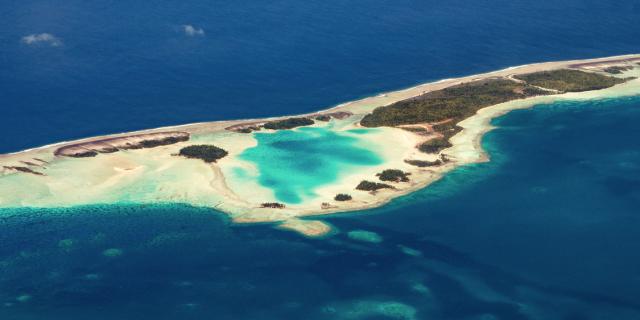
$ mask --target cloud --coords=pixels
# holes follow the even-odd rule
[[[32,34],[22,37],[21,42],[25,44],[30,45],[47,44],[53,47],[57,47],[62,45],[62,41],[57,37],[51,34],[47,33],[42,33],[38,34]]]
[[[204,30],[202,28],[198,28],[191,25],[183,25],[182,28],[183,32],[188,36],[192,37],[197,36],[204,36],[205,34]]]

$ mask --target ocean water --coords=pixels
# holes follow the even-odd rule
[[[640,132],[636,125],[640,119],[640,96],[626,98],[581,102],[564,102],[515,111],[493,121],[498,128],[486,135],[482,144],[490,152],[491,162],[461,167],[428,188],[405,197],[379,209],[326,217],[339,232],[323,239],[309,239],[265,225],[231,225],[221,213],[179,205],[149,206],[94,206],[65,209],[38,210],[34,209],[0,210],[0,319],[9,319],[401,319],[640,319],[640,217],[637,209],[640,203]]]
[[[351,100],[428,81],[473,74],[534,62],[596,57],[640,52],[639,37],[640,2],[634,0],[604,1],[586,0],[544,1],[502,0],[487,1],[371,0],[361,4],[342,0],[320,1],[269,0],[241,1],[143,1],[22,0],[1,2],[0,10],[0,152],[9,152],[82,137],[203,121],[259,117],[303,113]],[[27,45],[20,40],[23,36],[47,33],[59,38],[59,47],[43,42]],[[204,35],[187,36],[182,25],[203,29]]]
[[[294,204],[302,202],[306,198],[312,198],[316,195],[315,190],[319,187],[328,185],[334,182],[341,176],[359,167],[383,164],[383,159],[370,145],[367,149],[367,143],[358,137],[362,132],[355,134],[348,131],[338,132],[331,130],[331,125],[321,127],[309,127],[278,131],[274,133],[253,133],[258,145],[242,152],[238,158],[254,163],[258,171],[256,179],[263,186],[273,190],[277,200],[287,203]],[[237,172],[237,176],[248,176],[245,171]],[[376,129],[366,129],[366,131],[376,131]]]
[[[432,186],[379,209],[325,218],[340,231],[325,239],[308,239],[264,225],[233,225],[215,211],[184,206],[98,206],[45,210],[0,210],[0,319],[501,319],[640,319],[640,262],[639,247],[640,153],[640,98],[557,104],[513,112],[495,121],[499,127],[482,140],[493,161],[460,168]],[[364,4],[346,1],[129,1],[3,1],[0,12],[0,153],[82,137],[200,121],[296,114],[412,84],[535,62],[640,52],[640,3],[634,0],[608,1],[573,0],[559,1],[368,1]],[[55,40],[26,44],[21,37],[44,33],[54,35]],[[374,232],[381,242],[364,242],[349,231]],[[188,35],[182,26],[189,24],[204,32]]]

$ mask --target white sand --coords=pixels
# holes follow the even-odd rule
[[[65,145],[127,135],[121,134],[84,139],[77,141],[46,146],[12,154],[0,155],[0,207],[60,207],[87,204],[176,202],[215,208],[230,214],[235,222],[259,222],[284,221],[279,227],[300,232],[310,236],[317,236],[328,233],[331,227],[321,222],[297,219],[297,217],[358,210],[380,206],[394,198],[422,188],[438,179],[445,173],[461,165],[488,160],[480,145],[480,138],[491,129],[490,120],[512,110],[560,100],[579,100],[640,94],[640,80],[635,80],[604,90],[539,97],[513,101],[481,109],[477,114],[459,123],[464,129],[450,140],[453,146],[443,151],[452,161],[438,167],[420,168],[406,164],[404,159],[435,160],[437,156],[420,153],[415,147],[426,138],[399,128],[381,128],[372,133],[359,136],[364,146],[377,152],[385,159],[382,165],[359,168],[342,174],[334,184],[316,188],[317,196],[296,205],[289,205],[284,209],[260,208],[262,202],[276,202],[272,190],[261,186],[256,180],[235,178],[234,168],[240,167],[257,177],[259,173],[253,164],[236,158],[242,151],[257,144],[253,136],[224,130],[228,126],[253,120],[202,123],[141,131],[134,134],[179,130],[190,133],[192,137],[190,141],[149,149],[122,151],[110,154],[101,154],[93,158],[74,158],[56,157],[52,154],[57,148]],[[588,69],[626,63],[620,59],[640,59],[640,55],[576,61],[556,62],[527,65],[484,74],[435,82],[342,104],[326,111],[346,111],[355,115],[343,120],[333,120],[334,130],[346,130],[356,128],[361,118],[375,108],[432,91],[474,80],[493,77],[509,77],[519,74],[563,68],[577,64],[585,64],[581,68]],[[378,181],[374,174],[390,168],[411,172],[410,182],[393,183],[395,189],[387,189],[372,193],[354,190],[355,186],[362,180]],[[199,160],[182,158],[174,155],[180,148],[196,143],[211,143],[230,151],[228,156],[213,164],[207,164]],[[38,176],[4,168],[4,166],[26,166],[19,161],[38,162],[34,158],[45,160],[41,167],[29,167],[47,176]],[[332,199],[337,193],[347,193],[353,196],[352,201],[338,202]],[[640,76],[640,70],[636,68],[622,76]]]

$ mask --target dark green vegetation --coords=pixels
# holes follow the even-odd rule
[[[433,161],[415,160],[405,160],[404,162],[411,165],[418,167],[425,167],[438,166],[442,164],[443,162],[440,160]]]
[[[334,200],[339,201],[347,201],[352,200],[352,196],[347,194],[337,194],[334,198]]]
[[[228,155],[227,151],[221,148],[217,147],[213,145],[193,145],[182,148],[179,152],[179,155],[189,158],[193,158],[200,159],[208,163],[215,162],[220,159]]]
[[[71,154],[68,156],[79,158],[94,157],[98,155],[98,152],[91,150],[86,150],[88,151],[79,152],[72,154]]]
[[[285,130],[303,126],[313,125],[315,123],[313,119],[324,122],[328,122],[333,118],[342,119],[353,114],[345,112],[333,112],[335,113],[323,114],[315,116],[301,117],[294,117],[283,119],[270,121],[262,124],[257,122],[233,125],[224,129],[240,133],[251,133],[255,131],[259,131],[263,128],[273,130]]]
[[[577,70],[563,69],[561,70],[547,71],[515,76],[516,78],[525,81],[529,84],[549,89],[557,90],[561,92],[578,92],[603,89],[625,82],[627,80],[594,73],[586,72]]]
[[[476,111],[482,108],[504,102],[536,95],[548,94],[547,92],[530,86],[506,79],[488,79],[463,84],[427,93],[417,97],[397,102],[391,105],[377,108],[362,119],[361,124],[366,127],[393,126],[410,124],[438,122],[451,119],[456,123],[476,113]]]
[[[314,121],[308,118],[300,117],[295,118],[289,118],[281,120],[274,121],[266,123],[262,126],[266,129],[279,130],[286,129],[290,129],[298,127],[303,126],[311,125],[315,123]]]
[[[602,71],[612,74],[620,74],[624,72],[625,71],[631,70],[634,68],[630,66],[612,66],[607,68],[606,68]]]
[[[252,126],[250,127],[242,128],[237,130],[237,132],[242,133],[250,133],[254,131],[258,131],[262,129],[258,126]]]
[[[378,173],[377,175],[381,181],[402,182],[408,182],[409,180],[408,175],[409,177],[410,173],[403,172],[402,170],[396,169],[387,169],[382,172],[383,173]]]
[[[517,76],[516,78],[526,83],[522,83],[506,79],[484,79],[430,92],[417,97],[397,102],[387,106],[377,108],[362,119],[361,124],[367,127],[394,126],[421,123],[430,123],[450,120],[454,124],[476,113],[478,109],[509,101],[539,95],[551,94],[551,92],[537,88],[539,87],[566,92],[586,91],[607,88],[627,80],[593,73],[575,70],[563,69],[561,70],[539,72]]]
[[[190,138],[186,137],[178,137],[170,136],[165,138],[157,139],[143,140],[137,143],[133,144],[128,144],[125,146],[119,148],[123,150],[132,149],[136,149],[151,148],[178,143],[179,142],[186,141]],[[109,149],[105,149],[101,150],[101,153],[117,152],[118,148],[113,148]]]
[[[516,76],[519,81],[499,78],[486,79],[465,83],[440,90],[429,92],[417,97],[397,102],[390,105],[377,108],[361,120],[361,125],[366,127],[395,126],[425,123],[440,123],[432,126],[435,132],[440,133],[442,137],[429,140],[419,145],[418,150],[427,153],[438,153],[444,149],[452,146],[448,139],[462,130],[458,122],[473,115],[480,109],[501,103],[533,96],[554,94],[546,88],[562,92],[576,92],[603,89],[622,83],[628,80],[577,70],[564,69],[558,70],[532,73]],[[408,163],[418,166],[426,166],[437,165],[434,163],[414,160]],[[409,131],[419,133],[424,132],[419,128],[401,128]],[[620,72],[627,67],[613,67],[612,73]]]
[[[427,133],[428,131],[428,130],[422,127],[401,127],[401,129],[411,132],[418,133]]]
[[[356,188],[357,190],[368,191],[375,191],[381,189],[389,188],[393,188],[392,186],[387,184],[381,183],[372,182],[364,180],[360,182]]]
[[[263,208],[270,208],[281,209],[285,208],[285,205],[280,203],[274,202],[270,202],[272,203],[262,203],[261,206]]]
[[[433,126],[434,131],[441,133],[443,135],[445,139],[448,139],[456,134],[462,130],[463,128],[459,126],[454,122],[452,121],[447,121],[449,122],[438,124]]]
[[[452,146],[453,145],[449,142],[448,138],[435,138],[426,141],[419,145],[418,148],[421,152],[428,153],[437,153],[444,149],[445,149]]]

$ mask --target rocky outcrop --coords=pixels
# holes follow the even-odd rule
[[[24,173],[27,173],[35,175],[44,176],[45,174],[33,170],[27,167],[17,166],[3,166],[4,169],[9,170],[16,171]]]
[[[176,131],[165,132],[141,134],[112,138],[98,140],[68,145],[59,148],[53,153],[57,156],[63,156],[79,158],[88,157],[94,157],[101,153],[113,153],[122,150],[128,150],[150,148],[166,145],[174,144],[179,142],[188,141],[190,137],[189,133]]]

